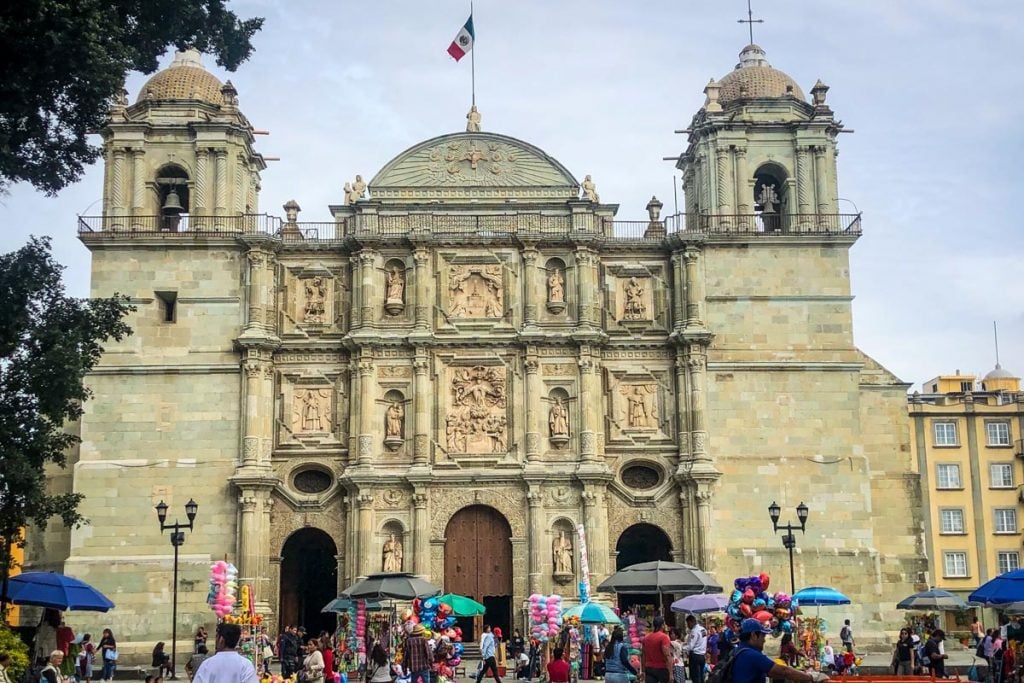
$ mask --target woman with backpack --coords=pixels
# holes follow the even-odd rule
[[[637,670],[629,660],[629,649],[624,643],[624,632],[621,626],[615,626],[612,632],[604,653],[606,683],[629,683],[630,677],[638,674]]]

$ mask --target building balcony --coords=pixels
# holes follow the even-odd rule
[[[559,239],[590,237],[616,242],[660,242],[670,235],[681,238],[714,236],[753,239],[786,236],[820,236],[855,237],[861,235],[861,214],[757,214],[735,215],[679,214],[655,221],[615,221],[590,214],[554,215],[532,212],[442,213],[438,212],[380,213],[360,213],[330,222],[289,222],[266,214],[249,214],[230,216],[79,216],[78,223],[79,236],[103,235],[113,239],[160,236],[169,238],[218,237],[233,235],[265,235],[279,238],[286,242],[333,242],[347,238],[376,237],[506,238]]]

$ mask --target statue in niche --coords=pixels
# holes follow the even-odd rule
[[[552,546],[554,572],[556,575],[561,574],[572,574],[573,570],[572,544],[566,536],[564,531],[560,529],[558,537],[553,542],[553,548]]]
[[[591,180],[591,175],[587,174],[582,184],[582,190],[583,198],[595,203],[600,203],[599,196],[596,191],[596,184]]]
[[[761,205],[762,209],[762,213],[776,213],[776,206],[780,203],[774,185],[763,184],[761,188],[761,192],[757,198],[757,203]]]
[[[308,323],[319,324],[323,324],[325,320],[325,306],[327,291],[326,284],[321,276],[317,276],[305,280],[304,284],[305,298],[305,303],[303,311],[303,321]]]
[[[392,532],[383,547],[383,555],[382,570],[385,572],[402,572],[403,550],[401,542],[397,540],[396,535]]]
[[[564,303],[565,299],[564,282],[564,278],[559,268],[554,268],[548,279],[548,301],[551,303]]]
[[[404,407],[400,401],[393,401],[387,409],[385,416],[385,434],[386,438],[402,438],[403,432],[404,414],[405,416]]]
[[[551,437],[569,437],[568,414],[561,397],[556,397],[552,406],[549,411],[549,428]]]
[[[633,385],[623,389],[627,404],[627,423],[630,428],[639,428],[643,429],[654,427],[654,411],[648,401],[649,396],[654,390],[644,385]]]
[[[394,302],[400,303],[404,301],[404,294],[405,280],[404,275],[398,266],[394,266],[388,275],[387,280],[387,288],[386,299],[389,303]]]
[[[325,427],[326,418],[325,413],[324,398],[319,390],[307,389],[299,397],[297,409],[297,424],[299,431],[310,432],[323,432],[328,431]]]
[[[645,289],[638,278],[634,276],[629,279],[624,289],[625,299],[623,317],[627,320],[647,320],[646,307],[644,300]]]

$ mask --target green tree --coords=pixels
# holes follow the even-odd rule
[[[84,382],[86,374],[98,363],[103,351],[102,343],[111,340],[119,341],[132,332],[123,319],[132,308],[125,297],[82,299],[66,296],[61,277],[63,269],[52,257],[48,238],[32,238],[24,248],[0,256],[0,620],[6,614],[8,581],[14,544],[24,544],[23,529],[31,521],[42,529],[52,517],[59,517],[65,525],[74,526],[85,521],[76,509],[83,496],[76,493],[50,495],[46,488],[45,468],[49,464],[65,467],[67,450],[80,440],[63,428],[65,424],[82,416],[82,405],[92,394]]]
[[[232,72],[252,54],[251,38],[262,26],[263,18],[242,20],[225,8],[225,0],[10,0],[0,3],[0,64],[4,65],[0,85],[0,192],[14,182],[25,181],[50,195],[81,178],[85,166],[95,161],[101,151],[86,138],[102,128],[109,106],[121,92],[128,71],[153,72],[168,46],[189,47],[215,54],[220,65]]]

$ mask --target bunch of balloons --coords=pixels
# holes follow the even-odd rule
[[[364,659],[366,654],[366,628],[367,624],[366,603],[362,600],[357,601],[355,620],[355,631],[357,639],[357,652],[360,656],[360,660]]]
[[[626,614],[625,619],[627,625],[626,638],[628,642],[630,659],[632,664],[639,669],[640,662],[639,658],[641,647],[641,642],[646,630],[646,625],[633,614]]]
[[[555,594],[548,596],[534,594],[529,597],[530,609],[530,628],[531,636],[541,642],[548,642],[549,638],[557,637],[562,624],[561,609],[561,597]]]
[[[217,561],[211,566],[210,583],[207,602],[218,618],[223,619],[232,612],[235,605],[238,587],[238,570],[234,565],[224,561]]]
[[[736,578],[734,582],[734,590],[730,597],[730,602],[726,609],[727,619],[727,629],[733,633],[739,633],[740,622],[748,618],[753,618],[772,627],[775,635],[795,632],[795,617],[798,605],[796,600],[784,592],[769,593],[770,579],[768,574],[762,573],[756,576]]]
[[[446,659],[439,664],[438,673],[446,679],[454,679],[454,669],[461,664],[465,646],[462,641],[462,629],[456,625],[456,620],[450,605],[441,602],[434,597],[425,600],[415,599],[412,604],[412,609],[407,608],[399,615],[406,633],[411,633],[416,624],[420,624],[424,627],[427,638],[435,633],[440,634],[442,641],[448,645]]]

